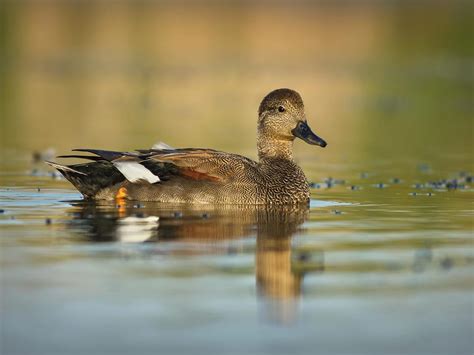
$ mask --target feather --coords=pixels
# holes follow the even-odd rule
[[[155,175],[141,164],[135,161],[112,161],[113,165],[124,175],[127,180],[133,183],[140,180],[144,180],[152,184],[160,181],[159,177]]]
[[[163,142],[157,142],[159,143],[155,143],[151,148],[153,150],[174,150],[176,149]]]
[[[84,175],[84,176],[88,175],[84,173],[71,168],[67,166],[62,165],[49,161],[45,161],[46,164],[51,166],[55,168],[60,171],[69,172],[75,174]]]
[[[70,158],[85,159],[95,161],[105,160],[104,159],[98,156],[94,156],[78,155],[59,155],[61,156],[57,156],[57,158]]]

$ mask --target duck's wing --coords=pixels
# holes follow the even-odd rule
[[[238,155],[210,149],[187,148],[181,149],[168,149],[158,150],[154,149],[148,150],[140,150],[141,155],[140,157],[146,161],[165,163],[169,163],[175,166],[180,175],[193,180],[205,180],[217,182],[227,182],[233,180],[238,176],[242,176],[244,171],[250,169],[254,169],[258,163],[245,157]]]
[[[101,189],[127,180],[133,183],[138,182],[158,183],[172,179],[178,176],[191,180],[198,181],[225,182],[233,180],[237,177],[244,176],[243,171],[256,168],[257,163],[242,156],[209,149],[196,149],[192,148],[174,149],[170,147],[170,149],[159,149],[139,150],[135,153],[131,152],[123,152],[93,149],[74,149],[73,151],[94,154],[90,155],[75,154],[59,156],[59,158],[80,158],[93,161],[86,164],[64,165],[46,162],[57,169],[86,196],[92,196]]]
[[[59,158],[81,158],[95,161],[99,161],[103,160],[111,163],[128,181],[132,182],[145,181],[151,183],[155,183],[160,181],[160,177],[141,164],[142,160],[138,153],[123,152],[103,150],[93,149],[85,149],[81,148],[79,149],[73,149],[73,151],[85,152],[94,154],[96,156],[70,155],[64,155]]]

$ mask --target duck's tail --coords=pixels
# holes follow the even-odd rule
[[[45,163],[55,168],[69,181],[74,185],[85,198],[94,198],[99,191],[122,182],[126,179],[114,166],[113,164],[107,161],[97,159],[97,161],[82,164],[70,165],[63,165],[45,160]]]

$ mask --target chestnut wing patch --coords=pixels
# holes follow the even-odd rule
[[[193,180],[201,181],[224,182],[232,180],[237,174],[242,173],[246,164],[257,164],[250,160],[241,156],[208,149],[179,149],[171,151],[156,151],[149,155],[148,159],[166,163],[171,163],[176,166],[180,175]]]

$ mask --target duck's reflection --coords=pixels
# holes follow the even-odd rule
[[[205,248],[175,248],[175,253],[196,253],[203,254],[236,252],[236,243],[225,243],[225,241],[256,237],[255,258],[255,269],[257,292],[265,318],[284,323],[294,320],[302,287],[303,272],[310,270],[321,270],[323,266],[323,258],[319,258],[315,264],[313,259],[309,267],[304,267],[310,258],[301,253],[292,253],[292,237],[301,227],[308,215],[310,209],[306,206],[253,207],[216,207],[168,206],[149,204],[145,206],[129,205],[122,205],[118,207],[114,205],[81,202],[74,204],[72,226],[89,240],[99,242],[113,241],[125,243],[162,242],[172,241],[185,245],[192,243],[201,243]]]

